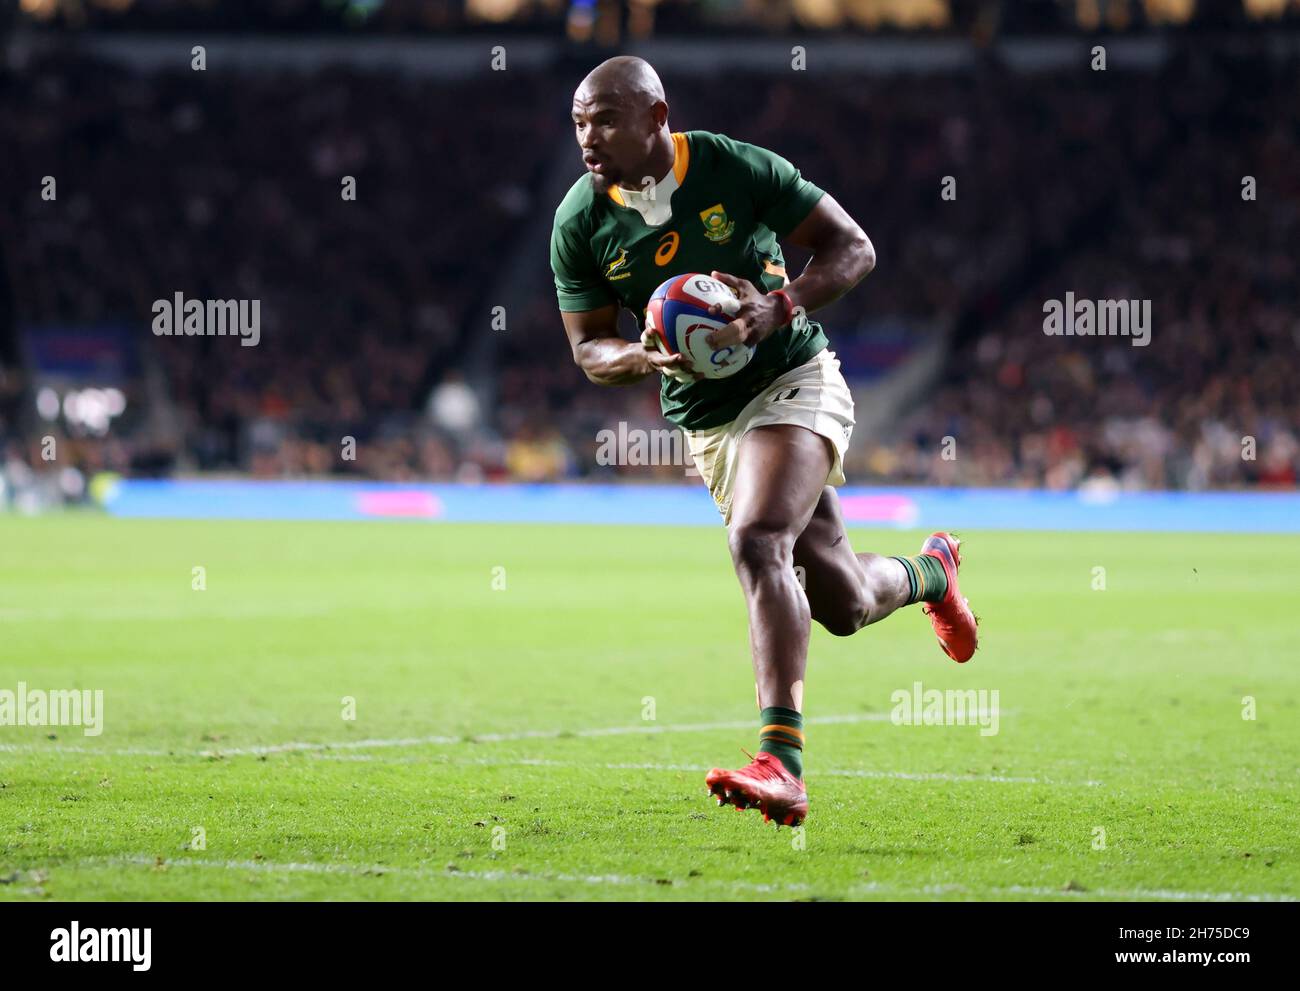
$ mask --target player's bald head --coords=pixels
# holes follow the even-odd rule
[[[639,183],[646,176],[660,177],[672,166],[673,148],[667,125],[668,110],[659,76],[645,60],[630,56],[618,56],[601,63],[586,76],[575,92],[571,114],[576,136],[595,187],[600,192],[627,178]]]
[[[657,102],[665,102],[665,97],[661,81],[652,66],[643,59],[632,56],[615,56],[598,65],[585,77],[575,93],[575,103],[610,102],[630,110],[649,110]]]

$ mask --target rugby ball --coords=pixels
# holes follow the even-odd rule
[[[653,292],[645,312],[645,326],[652,334],[660,350],[668,354],[684,354],[695,370],[707,379],[722,379],[738,373],[753,358],[754,348],[739,344],[713,349],[706,344],[707,335],[729,323],[728,316],[736,314],[740,304],[732,289],[709,276],[697,273],[689,273],[668,279]],[[722,305],[722,311],[717,317],[709,315],[709,307],[715,303]]]

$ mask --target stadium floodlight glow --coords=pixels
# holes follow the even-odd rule
[[[126,405],[126,401],[124,393],[119,389],[114,387],[110,387],[103,390],[108,416],[113,417],[121,415],[125,411]]]
[[[81,390],[71,390],[63,398],[63,414],[70,425],[81,427],[92,434],[101,435],[107,433],[112,419],[120,415],[126,409],[125,395],[117,388],[88,388]]]
[[[471,18],[491,22],[501,23],[516,18],[520,14],[522,6],[522,0],[469,0],[466,4],[466,12]]]
[[[35,402],[38,414],[43,420],[53,421],[58,418],[60,407],[60,400],[56,390],[47,386],[38,391]]]
[[[20,7],[24,13],[41,20],[50,20],[57,12],[58,7],[57,0],[21,0]]]
[[[60,491],[69,499],[78,499],[84,494],[86,487],[85,476],[77,468],[69,466],[62,469],[58,476],[58,483]]]

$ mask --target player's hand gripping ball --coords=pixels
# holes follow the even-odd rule
[[[659,286],[652,295],[645,313],[646,334],[662,352],[672,355],[682,353],[697,373],[708,379],[726,378],[740,371],[753,358],[754,348],[740,343],[715,349],[708,346],[706,339],[712,332],[726,326],[740,306],[740,301],[733,290],[719,281],[703,274],[691,273],[670,278]],[[709,307],[718,303],[723,311],[718,317],[710,316]]]

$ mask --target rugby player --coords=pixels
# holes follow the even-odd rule
[[[865,233],[832,197],[807,180],[785,158],[715,132],[671,132],[664,92],[654,68],[639,58],[619,56],[598,65],[574,92],[571,115],[587,172],[575,182],[556,211],[550,250],[561,315],[575,361],[594,384],[623,385],[660,375],[662,414],[685,432],[693,460],[723,516],[733,563],[747,603],[760,726],[758,753],[744,769],[710,771],[705,782],[719,803],[760,810],[764,820],[792,826],[802,823],[809,809],[803,777],[803,693],[811,619],[837,636],[848,636],[911,603],[922,602],[942,649],[957,662],[967,662],[977,647],[976,619],[958,587],[959,540],[944,532],[933,533],[914,557],[853,553],[834,488],[844,483],[842,463],[854,423],[852,398],[821,326],[806,316],[844,295],[875,267],[875,250]],[[683,356],[660,353],[644,328],[644,310],[652,293],[666,278],[690,272],[707,273],[736,292],[740,308],[708,344],[757,346],[745,368],[726,379],[703,380]],[[787,279],[779,238],[808,250],[813,256],[797,279]],[[620,306],[633,311],[643,329],[640,341],[626,341],[616,328]]]

